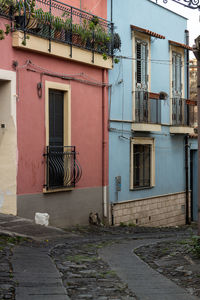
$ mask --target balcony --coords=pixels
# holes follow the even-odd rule
[[[46,159],[46,182],[44,186],[46,191],[53,191],[67,189],[73,189],[79,181],[82,175],[82,170],[76,158],[76,150],[74,146],[47,146],[44,156]]]
[[[134,124],[132,124],[132,130],[135,131],[161,131],[161,102],[159,99],[159,94],[152,93],[145,91],[135,91],[134,93],[135,105],[135,115]]]
[[[0,0],[0,16],[10,19],[11,23],[11,28],[13,32],[13,47],[21,48],[61,57],[72,60],[79,61],[107,68],[112,68],[112,58],[115,52],[120,49],[121,43],[119,35],[113,31],[113,24],[104,19],[79,9],[73,7],[56,0],[49,1],[39,0]]]
[[[189,100],[178,97],[176,98],[172,98],[172,125],[170,128],[170,133],[175,133],[190,134],[194,133],[194,127],[197,127],[197,105],[196,101]]]

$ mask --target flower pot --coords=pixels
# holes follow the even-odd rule
[[[54,37],[55,30],[53,29],[52,28],[50,32],[50,27],[48,24],[44,24],[40,23],[39,25],[38,23],[38,28],[40,28],[38,32],[38,33],[41,37],[49,39],[50,38],[50,34],[51,32],[51,38],[55,38]]]
[[[38,20],[35,18],[31,16],[29,19],[27,18],[28,19],[28,23],[26,27],[28,29],[33,29],[37,28],[38,24]]]
[[[72,36],[72,44],[80,46],[82,45],[82,40],[79,34],[73,33]]]
[[[25,19],[23,15],[21,16],[17,15],[16,17],[15,15],[15,20],[16,28],[23,28],[21,29],[25,28]]]
[[[64,40],[68,43],[69,43],[73,42],[71,40],[72,35],[71,34],[71,30],[65,30],[65,36]]]
[[[55,30],[54,34],[54,38],[57,40],[64,41],[65,39],[65,32],[62,28],[61,32],[60,30]]]
[[[54,37],[55,39],[60,40],[61,38],[61,32],[56,30],[55,29]]]

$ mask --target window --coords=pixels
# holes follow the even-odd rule
[[[149,188],[153,186],[154,186],[155,178],[155,158],[154,139],[148,138],[136,138],[131,140],[131,174],[130,185],[131,189],[144,188]]]
[[[173,97],[177,96],[180,97],[181,97],[182,91],[182,59],[181,54],[173,51],[172,54],[172,89]]]
[[[186,125],[187,121],[187,109],[186,104],[183,98],[183,66],[182,68],[183,62],[182,64],[183,55],[182,53],[178,51],[174,47],[170,50],[172,50],[172,84],[171,94],[172,96],[172,125],[179,126]]]
[[[46,177],[45,188],[44,192],[59,189],[74,187],[75,185],[75,177],[76,173],[75,164],[75,147],[71,145],[71,95],[70,86],[68,85],[55,82],[51,82],[45,81],[45,92],[46,114],[46,151],[45,155],[46,159]]]
[[[136,47],[135,51],[136,61],[135,59],[136,65],[136,74],[135,78],[136,84],[136,88],[140,88],[144,90],[147,90],[148,86],[148,63],[147,65],[148,59],[148,44],[147,42],[142,40],[136,39],[135,42]]]
[[[134,33],[133,46],[133,57],[135,58],[133,62],[133,68],[135,76],[133,76],[133,120],[137,123],[148,123],[150,119],[149,110],[150,109],[148,100],[149,80],[149,62],[148,64],[149,57],[149,53],[150,41],[149,37],[138,33]]]

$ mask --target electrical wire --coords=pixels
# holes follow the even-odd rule
[[[100,3],[102,0],[98,0],[94,6],[90,11],[93,12]]]
[[[139,62],[146,61],[156,64],[165,65],[172,65],[172,61],[170,60],[166,60],[162,59],[164,60],[152,59],[138,59],[130,56],[126,56],[118,55],[119,56],[114,56],[119,59],[123,59],[135,61],[141,61]],[[185,63],[185,61],[182,65],[182,66],[186,66],[189,65],[190,67],[190,63]],[[174,64],[177,65],[179,64]]]
[[[93,79],[88,80],[79,78],[77,77],[88,78],[87,75],[82,72],[80,73],[72,74],[68,74],[53,72],[52,71],[37,65],[28,60],[25,65],[21,66],[18,66],[16,69],[18,70],[24,68],[26,68],[26,70],[39,73],[48,76],[56,77],[67,80],[71,80],[79,82],[85,84],[102,87],[102,86],[109,87],[109,84],[105,82],[101,82]]]

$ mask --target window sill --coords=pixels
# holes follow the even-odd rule
[[[160,124],[143,123],[133,123],[132,126],[132,130],[135,131],[139,131],[154,132],[158,132],[162,130],[160,129],[162,129]]]
[[[148,187],[138,187],[130,188],[130,191],[134,191],[143,190],[150,189],[154,188],[154,186],[150,186]]]
[[[43,190],[43,194],[47,194],[52,193],[61,192],[72,191],[76,188],[65,188],[61,189],[63,188],[57,189],[48,189],[48,191],[45,187]]]
[[[175,126],[171,125],[170,128],[170,133],[173,134],[194,134],[194,129],[193,127],[185,126]]]

